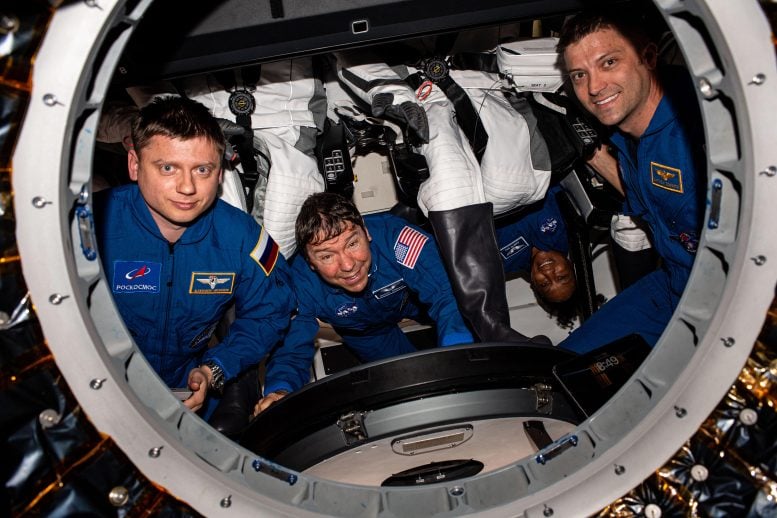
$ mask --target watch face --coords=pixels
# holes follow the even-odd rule
[[[449,67],[443,58],[430,58],[426,63],[424,69],[425,74],[431,81],[436,82],[442,79],[448,75]]]
[[[255,110],[255,99],[247,90],[238,90],[231,93],[228,102],[230,111],[235,115],[250,115]]]

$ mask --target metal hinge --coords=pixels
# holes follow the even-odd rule
[[[338,420],[336,424],[343,433],[343,436],[347,445],[349,446],[362,441],[368,438],[367,432],[363,422],[366,412],[355,411],[342,415]]]

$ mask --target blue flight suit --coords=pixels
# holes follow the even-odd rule
[[[192,224],[175,243],[169,243],[162,235],[136,185],[128,185],[95,194],[96,228],[99,248],[106,276],[117,307],[130,333],[150,364],[170,388],[186,387],[190,370],[210,359],[223,368],[225,381],[233,378],[246,369],[259,363],[286,332],[297,302],[290,285],[288,268],[275,242],[250,216],[219,200]],[[209,340],[228,308],[234,302],[237,316],[230,326],[228,335],[217,345],[208,349]],[[215,406],[216,398],[208,396],[206,416]]]
[[[416,350],[397,324],[406,318],[422,322],[431,320],[436,323],[439,347],[474,342],[473,338],[460,313],[445,270],[434,241],[430,235],[390,214],[367,215],[363,220],[370,235],[371,267],[367,286],[360,294],[353,294],[327,283],[312,270],[304,257],[298,253],[291,261],[293,281],[299,304],[298,313],[293,319],[289,333],[284,342],[272,355],[267,368],[265,394],[283,389],[293,391],[302,387],[310,379],[310,368],[315,351],[314,339],[319,329],[317,318],[332,325],[348,347],[365,363],[411,352]]]
[[[549,189],[542,203],[524,215],[517,221],[496,229],[496,236],[505,273],[531,272],[532,247],[545,251],[557,251],[563,254],[567,254],[569,246],[566,225],[556,200],[556,194],[561,191],[559,186]]]
[[[665,92],[644,134],[636,140],[616,130],[610,142],[617,149],[625,193],[624,214],[639,217],[649,225],[653,235],[653,245],[662,260],[661,268],[647,275],[609,301],[559,345],[579,353],[587,352],[633,332],[641,335],[650,346],[655,345],[674,312],[688,279],[695,256],[703,218],[706,172],[702,121],[698,109],[698,104],[684,71],[680,71],[662,81]]]

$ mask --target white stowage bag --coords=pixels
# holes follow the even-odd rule
[[[556,50],[559,38],[551,37],[520,40],[501,44],[495,50],[498,68],[509,84],[518,91],[551,92],[556,92],[562,87],[565,78],[561,70],[558,66],[558,54]]]

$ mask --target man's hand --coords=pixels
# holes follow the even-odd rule
[[[259,400],[259,401],[255,406],[253,415],[256,416],[277,401],[278,401],[287,395],[289,391],[283,390],[279,390],[268,394]]]
[[[182,402],[186,407],[196,412],[202,407],[205,401],[212,376],[210,369],[206,366],[200,366],[191,370],[188,377],[187,385],[193,392],[192,396]]]
[[[620,176],[617,160],[609,153],[605,144],[601,144],[592,157],[586,162],[595,170],[622,195],[625,194]]]

